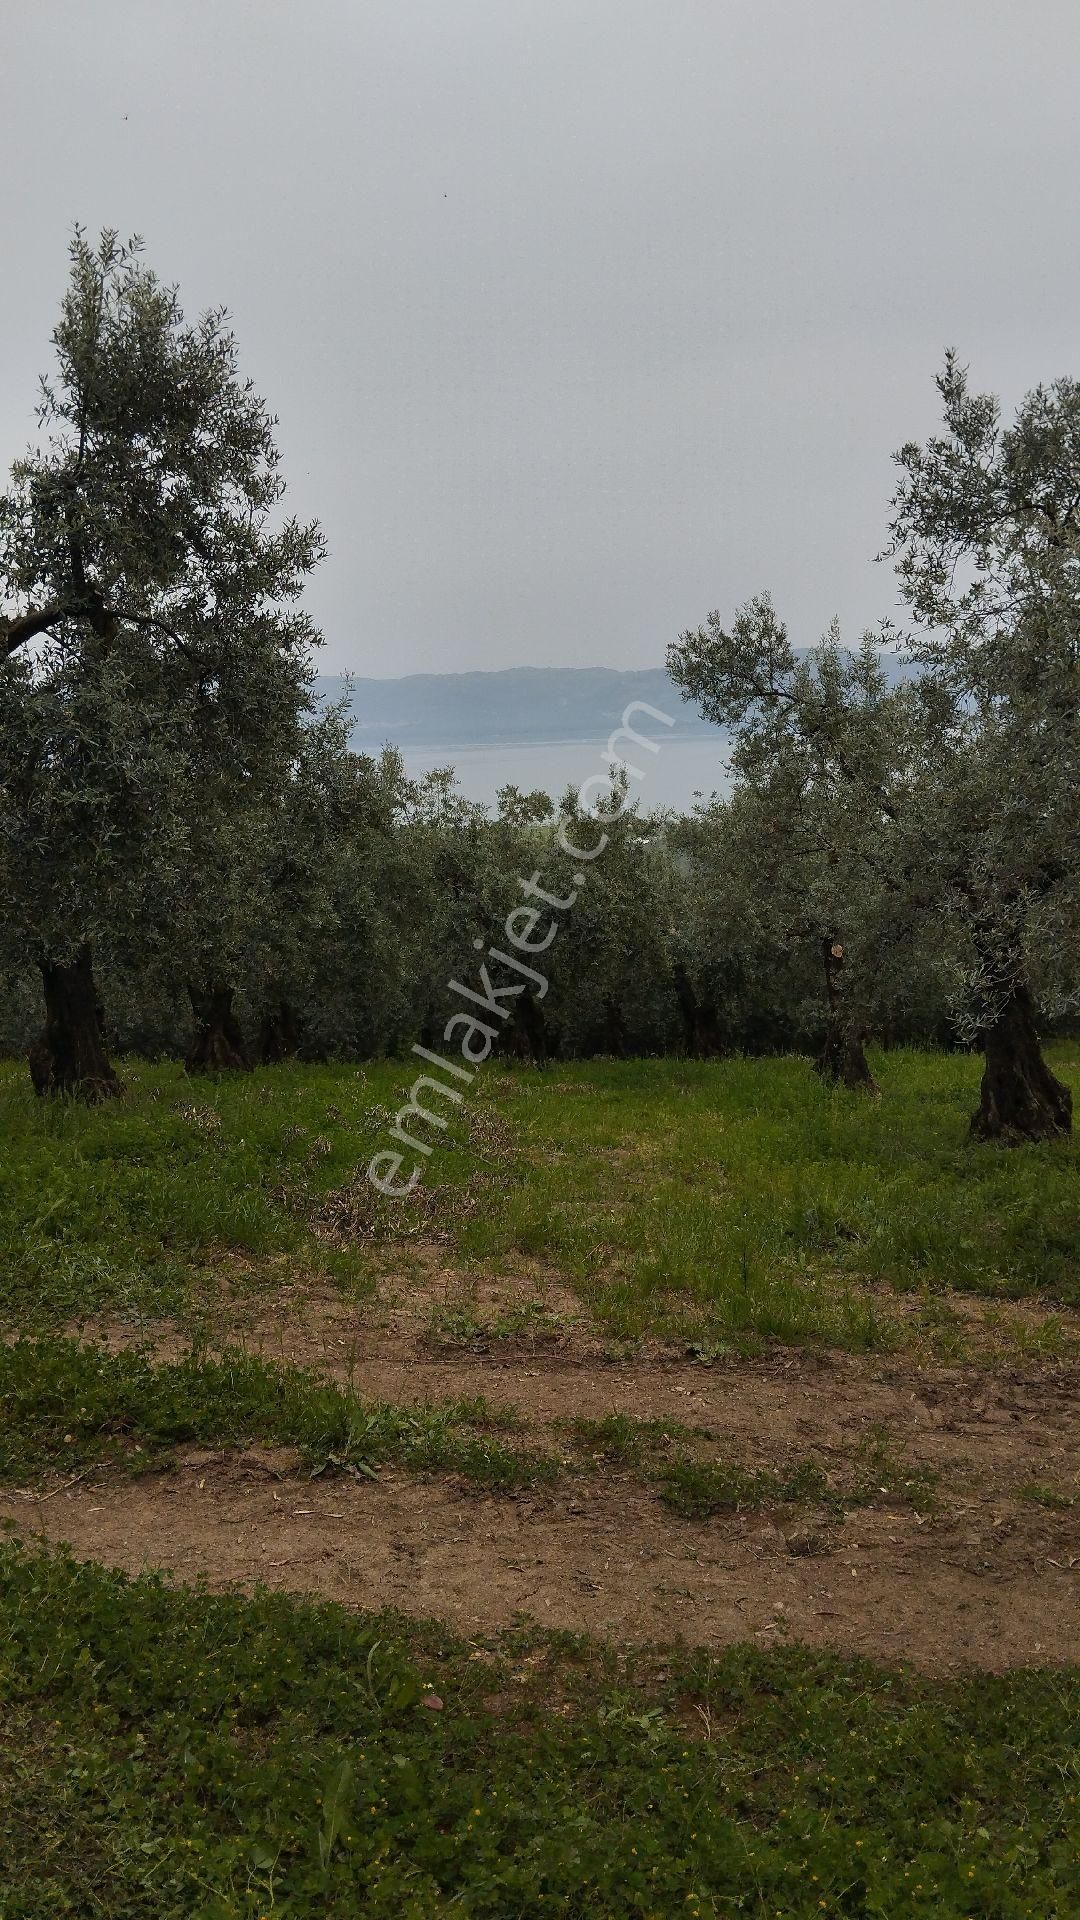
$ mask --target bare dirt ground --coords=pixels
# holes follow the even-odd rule
[[[717,1648],[740,1639],[771,1645],[786,1637],[933,1670],[1059,1663],[1076,1656],[1075,1569],[1080,1557],[1079,1529],[1037,1509],[1004,1513],[982,1504],[946,1521],[921,1522],[909,1511],[864,1510],[831,1527],[808,1554],[805,1523],[752,1513],[692,1525],[667,1514],[649,1493],[615,1474],[545,1497],[495,1497],[388,1473],[376,1482],[314,1482],[289,1470],[283,1457],[230,1459],[198,1452],[174,1473],[135,1481],[84,1481],[44,1500],[10,1493],[0,1497],[0,1516],[13,1518],[20,1529],[131,1572],[157,1566],[187,1581],[203,1575],[214,1586],[267,1584],[367,1608],[394,1606],[443,1619],[466,1634],[482,1634],[526,1617],[545,1626],[604,1634],[635,1642],[677,1639]]]
[[[937,1670],[1066,1662],[1079,1654],[1080,1506],[1066,1504],[1080,1492],[1080,1370],[1076,1362],[1021,1356],[991,1365],[944,1366],[910,1354],[862,1356],[778,1348],[756,1360],[702,1365],[660,1349],[614,1359],[577,1299],[550,1274],[486,1277],[455,1273],[434,1253],[382,1288],[377,1301],[350,1302],[319,1283],[223,1295],[210,1347],[226,1340],[351,1386],[366,1397],[411,1404],[479,1395],[522,1416],[525,1441],[559,1451],[562,1421],[617,1412],[702,1430],[708,1453],[752,1468],[811,1458],[829,1472],[885,1442],[891,1458],[939,1477],[935,1511],[920,1514],[888,1492],[839,1518],[824,1510],[786,1508],[689,1521],[667,1512],[649,1489],[610,1466],[559,1481],[555,1490],[512,1497],[386,1472],[375,1482],[311,1479],[282,1451],[188,1454],[175,1471],[137,1479],[107,1475],[0,1494],[0,1518],[131,1572],[151,1565],[217,1586],[267,1584],[363,1607],[398,1606],[478,1635],[524,1616],[541,1624],[640,1641],[682,1639],[706,1646],[791,1639]],[[149,1341],[159,1358],[176,1357],[189,1343],[179,1328],[95,1322],[80,1331],[111,1346]]]
[[[1009,1485],[1034,1480],[1070,1492],[1080,1467],[1080,1361],[1017,1355],[995,1364],[940,1365],[907,1355],[853,1355],[838,1351],[778,1347],[758,1359],[702,1363],[660,1346],[616,1357],[570,1290],[545,1271],[495,1277],[454,1272],[439,1257],[387,1282],[376,1301],[351,1301],[319,1282],[280,1287],[271,1294],[224,1292],[210,1338],[210,1350],[228,1344],[350,1387],[363,1397],[410,1405],[482,1396],[494,1406],[514,1409],[530,1427],[615,1413],[703,1428],[724,1444],[727,1455],[753,1468],[814,1452],[844,1451],[882,1429],[893,1449],[914,1464]],[[94,1319],[73,1330],[112,1349],[147,1343],[157,1359],[175,1359],[190,1350],[190,1336],[171,1324]],[[1019,1309],[1030,1324],[1033,1309]]]

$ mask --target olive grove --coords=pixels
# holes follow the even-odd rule
[[[558,836],[603,833],[604,858],[590,861],[539,974],[509,1007],[500,1045],[538,1065],[571,1055],[806,1051],[828,1083],[874,1093],[868,1040],[980,1047],[985,1065],[973,1136],[1010,1142],[1067,1133],[1072,1099],[1042,1058],[1038,1030],[1074,1020],[1080,991],[1080,387],[1066,380],[1028,396],[1010,427],[950,358],[940,378],[942,433],[900,451],[888,546],[910,622],[845,645],[835,627],[811,650],[795,647],[767,595],[681,636],[668,651],[671,679],[729,734],[732,791],[681,814],[640,811],[625,771],[591,803],[505,788],[490,811],[463,798],[448,768],[413,781],[393,748],[374,758],[351,750],[348,707],[318,708],[312,691],[315,633],[300,596],[324,549],[318,525],[286,517],[274,419],[239,367],[236,343],[220,310],[192,324],[133,244],[76,235],[33,447],[14,465],[0,516],[0,1047],[27,1052],[36,1091],[95,1099],[121,1091],[112,1054],[175,1054],[194,1072],[229,1072],[293,1057],[361,1057],[440,1043],[448,990],[540,877],[559,870]]]

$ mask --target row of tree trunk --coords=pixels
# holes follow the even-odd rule
[[[70,962],[42,961],[41,968],[46,1017],[42,1034],[28,1054],[32,1083],[39,1096],[70,1096],[92,1103],[121,1094],[124,1088],[108,1057],[101,1003],[96,987],[90,946],[83,944]],[[254,1063],[234,1011],[234,990],[216,981],[203,985],[189,984],[188,993],[197,1026],[184,1063],[190,1073],[246,1072]],[[256,1054],[260,1063],[269,1064],[295,1057],[300,1049],[299,1026],[292,1009],[282,1002],[265,1013]]]
[[[972,1138],[1009,1144],[1051,1139],[1072,1132],[1072,1094],[1051,1071],[1042,1054],[1030,988],[1020,979],[982,1036],[985,1061],[979,1104],[970,1120]],[[822,943],[829,1014],[825,1045],[815,1065],[825,1079],[855,1091],[878,1091],[865,1056],[866,1027],[848,1013],[843,988],[844,952],[842,943],[827,939]]]
[[[1014,1143],[1053,1138],[1072,1131],[1072,1094],[1052,1073],[1041,1053],[1033,1002],[1027,985],[1018,985],[984,1035],[985,1063],[979,1104],[971,1120],[971,1135],[978,1140]],[[89,944],[82,946],[70,962],[43,961],[41,967],[46,1014],[43,1033],[28,1055],[32,1082],[39,1096],[69,1095],[92,1102],[121,1094],[122,1084],[109,1060]],[[844,948],[837,940],[823,943],[829,1019],[823,1048],[815,1064],[824,1079],[854,1091],[878,1091],[865,1056],[866,1027],[848,1011],[843,988]],[[213,1073],[249,1070],[253,1063],[234,1011],[234,990],[219,982],[188,986],[197,1031],[185,1061],[190,1072]],[[293,1010],[283,1003],[267,1011],[259,1035],[258,1058],[265,1063],[296,1057],[301,1040]],[[552,1051],[541,1008],[523,996],[515,1017],[512,1048],[542,1064]],[[718,1027],[711,1009],[700,1007],[684,973],[679,994],[690,1052],[715,1054]],[[619,1041],[617,1011],[609,1007],[606,1019],[612,1043]]]

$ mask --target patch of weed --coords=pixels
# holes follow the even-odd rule
[[[135,1351],[113,1353],[65,1339],[49,1338],[0,1346],[0,1477],[13,1480],[52,1470],[123,1461],[141,1469],[164,1462],[183,1445],[241,1446],[253,1442],[294,1446],[311,1470],[375,1471],[386,1464],[419,1472],[455,1472],[480,1485],[503,1491],[551,1480],[559,1464],[539,1449],[510,1448],[492,1434],[510,1424],[505,1415],[476,1400],[409,1408],[363,1401],[349,1391],[294,1369],[231,1350],[215,1360],[193,1356],[169,1365],[154,1365],[146,1354]]]
[[[111,1920],[232,1920],[271,1914],[346,1920],[428,1920],[458,1912],[479,1920],[626,1920],[626,1916],[870,1916],[1070,1920],[1080,1906],[1075,1749],[1080,1683],[1074,1674],[1027,1672],[933,1681],[801,1649],[627,1655],[571,1637],[516,1633],[475,1648],[435,1625],[414,1629],[395,1615],[356,1615],[271,1594],[213,1596],[9,1546],[0,1548],[0,1911],[16,1920],[107,1914]]]

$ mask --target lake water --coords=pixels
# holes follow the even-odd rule
[[[605,770],[604,743],[559,743],[499,746],[459,747],[412,747],[402,750],[408,773],[415,778],[435,767],[454,766],[460,790],[470,799],[493,805],[498,789],[512,783],[525,792],[540,789],[558,800],[570,784],[578,788],[584,780]],[[727,793],[731,786],[724,767],[725,740],[696,737],[680,739],[676,736],[663,739],[655,754],[627,752],[646,777],[631,786],[643,809],[667,807],[685,811],[693,805],[695,794]]]

